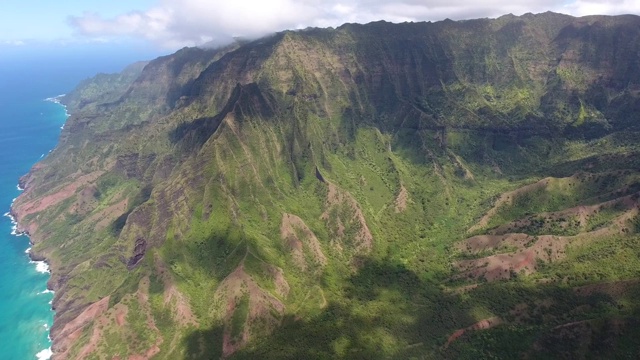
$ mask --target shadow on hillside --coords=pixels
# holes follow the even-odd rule
[[[475,322],[457,296],[446,295],[432,285],[424,282],[413,272],[400,264],[366,260],[359,271],[347,280],[337,300],[330,300],[319,314],[305,319],[296,319],[292,316],[285,317],[281,327],[265,339],[254,342],[251,347],[238,352],[232,357],[239,359],[306,359],[337,358],[364,359],[403,358],[413,353],[420,354],[437,352],[452,331]],[[218,358],[221,351],[222,328],[217,327],[202,331],[195,331],[186,337],[185,344],[188,350],[185,359],[201,359]]]
[[[579,172],[585,171],[593,173],[602,172],[640,168],[640,151],[626,151],[626,152],[615,154],[606,154],[589,156],[576,160],[567,161],[550,167],[546,173],[547,176],[562,177],[567,177]]]
[[[425,281],[401,264],[367,259],[356,274],[345,280],[344,285],[333,297],[318,314],[300,319],[290,315],[284,318],[281,326],[272,334],[261,339],[254,338],[248,347],[235,353],[232,359],[386,359],[425,358],[456,358],[472,356],[505,358],[548,351],[546,344],[557,336],[555,330],[564,326],[597,319],[584,341],[565,342],[562,346],[555,344],[568,356],[579,355],[600,332],[606,331],[612,342],[593,345],[602,353],[620,353],[632,349],[640,349],[638,341],[623,334],[611,333],[601,328],[602,321],[615,325],[617,321],[630,321],[640,308],[640,304],[633,302],[634,313],[619,307],[619,300],[603,293],[580,294],[570,287],[548,284],[534,285],[519,281],[487,283],[470,292],[462,293],[446,292]],[[188,335],[184,341],[187,352],[184,359],[216,359],[220,358],[223,328],[217,326],[206,330],[197,330]],[[452,333],[491,316],[499,316],[502,320],[522,326],[500,326],[490,331],[470,332],[445,349],[444,345]],[[516,320],[515,307],[525,305],[529,312],[523,320]],[[553,298],[553,306],[547,307],[543,304]]]
[[[173,144],[181,144],[185,151],[186,152],[197,150],[202,147],[207,140],[213,135],[220,125],[224,117],[219,115],[220,116],[199,118],[190,122],[178,125],[175,129],[170,132],[169,139]]]
[[[187,336],[183,343],[183,344],[186,349],[186,353],[184,359],[205,359],[209,360],[220,359],[222,356],[222,344],[223,328],[220,326],[216,326],[209,329],[196,331]]]

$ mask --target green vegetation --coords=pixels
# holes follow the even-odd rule
[[[97,359],[152,354],[156,359],[259,358],[351,359],[567,357],[606,356],[623,357],[640,351],[637,320],[640,309],[640,216],[640,129],[637,125],[640,78],[635,45],[592,42],[622,33],[640,40],[637,17],[575,18],[551,13],[485,20],[412,24],[377,23],[290,32],[218,50],[186,49],[117,75],[101,75],[85,82],[67,98],[71,114],[58,148],[24,179],[30,184],[13,208],[35,241],[34,252],[51,260],[58,316],[52,336],[55,346],[64,342],[62,329],[95,302],[109,296],[108,309],[91,314],[68,349],[71,359],[87,351]]]

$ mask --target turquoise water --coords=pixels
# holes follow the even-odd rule
[[[25,358],[25,354],[33,354],[29,357],[49,347],[48,330],[52,323],[53,317],[49,303],[54,295],[46,290],[48,275],[45,268],[29,262],[26,252],[29,244],[26,237],[11,236],[12,225],[8,217],[1,217],[0,222],[0,299],[0,352],[3,358],[12,359]],[[16,186],[17,178],[28,170],[30,166],[55,145],[59,130],[66,118],[64,109],[59,105],[39,99],[24,98],[18,99],[5,93],[0,95],[0,161],[2,168],[0,175],[0,206],[3,212],[8,211],[11,200],[20,194]]]
[[[141,59],[150,58],[152,54],[126,53],[116,57],[95,52],[87,57],[79,53],[46,57],[28,53],[19,54],[9,58],[0,58],[0,165],[0,214],[7,212],[13,199],[20,194],[17,184],[19,177],[28,172],[32,165],[54,148],[66,117],[65,110],[62,106],[44,99],[70,91],[79,81],[98,72],[116,72],[129,63]],[[25,359],[48,358],[46,349],[50,347],[48,330],[52,324],[54,314],[51,310],[52,293],[46,290],[46,283],[49,277],[44,264],[31,263],[26,252],[29,247],[28,237],[11,235],[12,225],[10,217],[4,216],[0,218],[0,359]]]

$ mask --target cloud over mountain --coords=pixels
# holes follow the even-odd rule
[[[636,13],[640,12],[640,5],[634,0],[579,0],[562,4],[552,0],[532,2],[525,0],[491,0],[475,3],[462,0],[395,0],[391,1],[373,0],[274,0],[269,2],[252,0],[220,1],[192,0],[160,0],[157,5],[149,9],[131,12],[108,18],[95,13],[87,13],[69,19],[69,23],[82,35],[99,38],[124,36],[142,37],[170,48],[200,44],[205,42],[226,43],[234,36],[252,38],[281,30],[318,26],[322,27],[337,26],[346,22],[364,23],[382,19],[394,22],[438,20],[446,18],[461,19],[498,16],[508,13],[520,14],[528,12],[543,12],[549,10],[576,15]]]

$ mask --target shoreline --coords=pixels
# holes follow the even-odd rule
[[[45,294],[50,293],[55,297],[55,291],[50,287],[51,272],[49,264],[45,257],[35,254],[32,250],[34,243],[29,235],[26,231],[19,230],[19,224],[13,209],[14,204],[17,198],[14,198],[10,206],[10,211],[2,214],[10,219],[12,225],[10,235],[17,237],[25,236],[28,238],[29,246],[24,252],[27,256],[29,260],[29,264],[35,264],[35,270],[39,273],[49,275],[45,286],[45,290],[37,294]],[[37,352],[34,356],[39,360],[49,360],[53,355],[51,333],[51,327],[45,322],[45,329],[47,333],[47,338],[49,342],[49,347],[43,349]],[[49,311],[53,312],[55,319],[55,311],[53,305],[53,298],[48,302],[49,306]],[[24,190],[18,184],[18,189]]]
[[[46,288],[41,294],[50,293],[54,294],[54,298],[49,303],[49,311],[53,312],[54,324],[56,312],[53,303],[55,296],[55,290],[51,285],[51,279],[52,271],[48,259],[44,256],[37,253],[32,250],[35,243],[28,231],[20,226],[19,219],[14,207],[16,201],[28,188],[27,183],[23,181],[29,174],[33,168],[44,157],[44,153],[41,158],[33,164],[28,173],[20,177],[16,189],[22,193],[12,200],[9,211],[5,214],[11,221],[12,226],[11,231],[11,235],[18,237],[25,236],[29,239],[29,246],[25,251],[29,259],[29,263],[35,265],[35,270],[40,273],[49,275],[46,284]],[[51,336],[51,330],[54,326],[45,325],[49,342],[49,347],[43,349],[33,355],[39,360],[45,360],[50,359],[53,355],[53,342]],[[67,110],[67,106],[60,101],[66,94],[62,94],[44,99],[46,101],[54,103],[62,106],[65,112],[65,123],[59,128],[62,130],[66,121],[70,115]]]
[[[45,98],[44,101],[46,101],[51,102],[59,105],[63,107],[65,112],[65,117],[67,118],[71,115],[68,113],[67,106],[60,100],[66,96],[66,94],[61,94],[53,97]],[[66,119],[64,124],[59,128],[63,130],[66,123]]]

